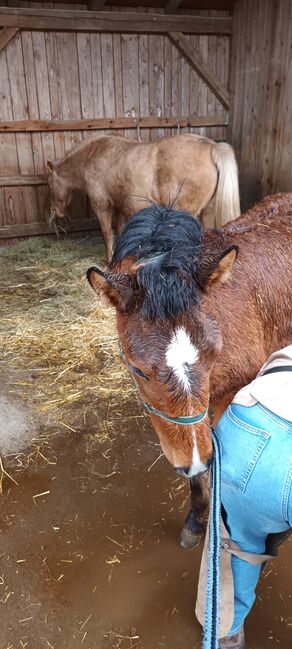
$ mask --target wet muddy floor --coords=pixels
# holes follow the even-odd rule
[[[187,488],[174,474],[163,457],[155,463],[160,451],[148,421],[143,417],[126,419],[124,414],[116,421],[114,438],[101,444],[94,438],[94,431],[66,432],[51,440],[50,464],[41,460],[17,474],[18,486],[5,480],[1,508],[0,585],[0,649],[134,649],[181,649],[200,649],[201,630],[193,614],[201,548],[186,552],[178,546],[177,539],[186,511]],[[282,549],[280,558],[269,565],[262,578],[256,604],[247,624],[248,648],[253,649],[291,648],[292,644],[291,545],[289,540]]]

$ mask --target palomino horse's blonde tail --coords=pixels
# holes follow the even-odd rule
[[[228,143],[213,143],[211,151],[212,158],[218,170],[219,175],[217,188],[214,198],[215,226],[220,227],[226,223],[235,219],[240,215],[240,204],[238,180],[238,173],[236,159],[232,148]]]

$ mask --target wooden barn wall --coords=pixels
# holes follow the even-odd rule
[[[70,33],[30,31],[23,31],[18,33],[0,54],[0,120],[39,119],[71,119],[122,116],[189,116],[222,114],[225,110],[166,36],[157,35]],[[43,174],[46,170],[46,161],[60,158],[85,137],[93,137],[95,132],[74,132],[12,133],[0,134],[0,176],[12,176],[18,174]],[[46,186],[7,187],[0,190],[0,225],[46,221],[48,213],[48,190]],[[189,41],[196,47],[219,79],[227,86],[229,73],[229,39],[225,36],[188,36]],[[80,218],[88,214],[88,202],[84,196],[75,197],[71,209],[71,218]],[[155,139],[171,133],[170,129],[143,130],[141,136],[143,140]],[[197,130],[202,134],[221,139],[226,137],[226,130],[223,126]],[[135,130],[119,131],[130,137],[138,136]],[[22,7],[49,6],[38,4],[21,2]],[[214,15],[228,15],[228,12],[193,12]],[[72,8],[72,5],[50,4],[52,8]],[[9,6],[17,6],[16,1],[3,3]],[[136,11],[152,11],[140,8]],[[76,4],[76,9],[85,7]]]
[[[234,16],[234,32],[232,44],[231,71],[231,141],[235,149],[239,165],[242,206],[244,210],[265,195],[279,191],[291,191],[292,187],[292,9],[292,0],[236,0]]]

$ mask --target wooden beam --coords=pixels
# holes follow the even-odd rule
[[[183,55],[189,62],[193,68],[204,81],[223,105],[225,108],[229,109],[230,103],[230,96],[228,90],[218,81],[209,67],[204,61],[199,52],[192,47],[189,42],[183,34],[179,32],[170,32],[169,37]]]
[[[221,17],[182,15],[175,16],[162,14],[121,12],[104,12],[56,9],[27,9],[7,7],[0,7],[0,24],[6,27],[16,27],[21,29],[38,30],[90,32],[157,33],[165,33],[173,31],[174,26],[181,32],[193,34],[225,34],[230,35],[232,31],[232,17]]]
[[[90,120],[86,119],[68,120],[20,120],[4,121],[0,122],[0,132],[29,132],[90,130],[94,131],[110,129],[138,128],[174,128],[178,126],[185,128],[189,127],[228,126],[228,116],[222,113],[221,115],[199,116],[175,118],[177,117],[163,117],[157,118],[153,117],[129,118],[98,118]]]
[[[179,6],[182,4],[183,0],[169,0],[165,6],[165,11],[168,15],[169,14],[175,13]]]
[[[19,30],[17,27],[3,27],[0,32],[0,53],[12,39],[16,34]]]
[[[8,239],[18,237],[41,235],[55,234],[50,227],[48,223],[44,222],[33,222],[31,223],[19,224],[3,226],[0,227],[0,239]],[[67,232],[74,232],[96,230],[100,230],[98,219],[85,219],[73,220],[73,218],[70,222],[66,222],[64,229]],[[62,223],[60,219],[60,225]]]
[[[47,175],[40,175],[34,174],[36,175],[24,175],[4,176],[0,176],[0,187],[26,186],[40,185],[44,185],[48,183]]]

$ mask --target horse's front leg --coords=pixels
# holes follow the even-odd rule
[[[113,212],[112,207],[108,204],[103,201],[96,199],[92,199],[91,204],[94,211],[98,218],[100,225],[102,234],[104,241],[107,261],[111,260],[113,245],[112,219]]]
[[[108,263],[111,258],[113,247],[113,243],[112,220],[112,210],[108,209],[104,209],[98,212],[98,216],[103,237],[106,251],[106,256]]]
[[[208,473],[206,472],[195,477],[190,480],[190,509],[184,523],[184,525],[180,535],[180,543],[181,547],[186,548],[194,547],[200,543],[205,532],[206,526],[207,511],[209,500],[209,488]]]
[[[117,234],[119,235],[122,229],[128,220],[129,217],[125,216],[127,215],[125,214],[120,211],[119,211],[116,216],[116,220]]]

